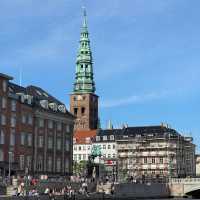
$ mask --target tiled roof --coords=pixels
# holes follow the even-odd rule
[[[0,77],[2,77],[6,79],[11,80],[14,78],[10,76],[2,73],[0,73]]]
[[[58,104],[63,104],[63,103],[59,101],[59,100],[52,96],[47,92],[42,89],[42,88],[35,86],[31,86],[33,85],[29,86],[26,89],[28,94],[33,96],[39,100],[48,100],[50,102],[54,102]]]
[[[57,99],[41,88],[36,86],[32,86],[32,85],[27,87],[23,87],[18,85],[14,83],[9,82],[9,84],[10,92],[15,94],[19,93],[23,93],[24,95],[28,95],[32,96],[35,104],[33,105],[36,105],[42,108],[40,104],[40,100],[47,100],[49,104],[50,103],[54,103],[58,105],[64,105],[64,103],[63,103]],[[73,116],[69,111],[65,108],[68,115]]]
[[[166,135],[166,133],[170,133],[170,135],[178,136],[179,134],[178,132],[173,129],[165,127],[166,126],[142,126],[140,127],[128,127],[120,129],[115,129],[99,130],[97,134],[97,135],[101,136],[106,135],[114,135],[118,137],[120,137],[126,135],[131,137],[135,137],[136,135],[140,135],[145,136],[143,135],[153,134],[158,137]]]
[[[76,140],[76,144],[87,144],[86,139],[86,138],[90,138],[91,140],[96,136],[97,132],[97,130],[82,131],[81,130],[79,131],[75,131],[74,133],[74,137]]]

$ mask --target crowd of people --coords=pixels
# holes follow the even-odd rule
[[[12,177],[11,183],[12,183],[13,188],[12,195],[15,196],[38,196],[47,195],[52,199],[56,196],[63,195],[61,196],[67,197],[64,199],[71,199],[75,198],[76,195],[80,195],[89,196],[93,193],[100,192],[107,194],[106,193],[103,188],[103,185],[107,183],[112,183],[111,177],[107,176],[96,179],[94,177],[90,178],[87,178],[80,175],[81,176],[73,176],[66,178],[62,177],[56,178],[43,177],[37,178],[29,176],[19,177]],[[98,191],[96,185],[97,181],[99,186],[100,186]],[[111,194],[112,194],[114,190],[112,186],[111,190]]]
[[[57,178],[50,179],[47,177],[44,179],[37,179],[30,176],[26,176],[28,177],[23,177],[13,178],[14,182],[12,195],[15,196],[32,196],[49,195],[49,197],[51,197],[61,195],[71,198],[76,194],[85,195],[89,196],[88,188],[88,184],[91,180],[86,178],[74,176],[71,176],[70,179],[59,178],[55,179]],[[41,189],[41,183],[42,181],[46,182],[46,187]],[[58,184],[53,186],[48,186],[48,183],[57,182],[58,180]],[[61,187],[60,188],[59,182],[64,183],[65,186]]]

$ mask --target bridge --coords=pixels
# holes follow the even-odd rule
[[[171,178],[169,181],[169,187],[171,195],[172,196],[190,196],[200,196],[200,178]]]

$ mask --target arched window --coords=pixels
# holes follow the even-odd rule
[[[5,142],[5,135],[3,130],[1,130],[0,137],[0,144],[4,144]]]

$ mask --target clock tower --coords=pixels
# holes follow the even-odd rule
[[[98,97],[95,93],[95,85],[93,77],[93,68],[92,53],[90,48],[89,31],[88,33],[86,12],[84,9],[83,21],[80,38],[79,45],[78,53],[76,61],[76,67],[75,80],[73,92],[70,96],[70,112],[76,117],[74,129],[75,131],[80,130],[90,130],[97,129],[98,119]]]

